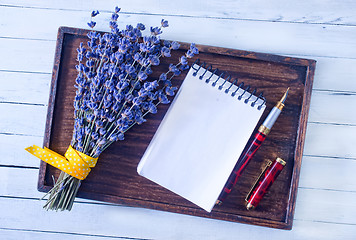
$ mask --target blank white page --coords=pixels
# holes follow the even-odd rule
[[[211,211],[231,172],[261,116],[265,108],[265,104],[260,110],[256,108],[264,102],[259,98],[254,107],[250,106],[257,98],[253,95],[246,104],[244,99],[251,95],[247,91],[239,101],[237,97],[245,91],[239,90],[234,97],[230,96],[237,88],[234,84],[226,94],[225,90],[232,84],[226,81],[221,90],[217,88],[224,83],[224,79],[219,79],[215,86],[211,85],[219,78],[214,74],[209,83],[204,81],[213,74],[207,71],[202,79],[198,78],[207,70],[200,68],[196,76],[192,76],[195,70],[191,68],[171,105],[144,154],[137,168],[139,174],[185,198],[209,212]],[[194,65],[195,69],[199,69],[199,65]]]

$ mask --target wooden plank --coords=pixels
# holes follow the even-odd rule
[[[316,60],[317,64],[313,86],[313,89],[326,90],[345,91],[349,91],[356,92],[356,81],[354,80],[356,75],[356,59],[337,58],[317,57],[311,57]]]
[[[349,181],[354,177],[356,170],[356,161],[354,160],[339,158],[317,157],[304,156],[302,162],[299,185],[299,188],[319,189],[332,190],[345,191],[349,191],[356,192],[356,181]],[[335,177],[335,173],[343,173],[336,176]]]
[[[13,104],[5,103],[0,103],[0,112],[5,113],[0,115],[0,123],[1,121],[0,129],[0,133],[20,134],[24,135],[35,136],[43,136],[45,124],[47,107],[39,105]]]
[[[76,240],[89,239],[87,240],[96,239],[103,239],[107,240],[114,239],[124,239],[122,240],[129,239],[135,239],[139,240],[141,239],[134,238],[130,238],[115,236],[111,236],[89,235],[78,233],[73,234],[69,232],[42,231],[31,230],[27,229],[13,229],[9,228],[9,229],[0,228],[0,234],[2,238],[2,239],[11,240],[16,240],[21,239],[28,240],[26,239],[47,240],[49,239],[54,240],[61,240],[65,239]]]
[[[44,73],[51,73],[52,71],[54,55],[55,47],[55,41],[42,41],[34,40],[18,39],[14,39],[0,38],[0,50],[3,55],[8,57],[6,58],[0,58],[0,70],[15,71],[37,72]]]
[[[0,198],[1,219],[6,219],[2,224],[2,228],[29,229],[37,231],[48,231],[76,233],[151,239],[227,239],[233,236],[250,239],[262,239],[267,235],[272,238],[278,240],[286,239],[303,240],[313,235],[313,239],[352,239],[356,231],[355,224],[340,224],[334,221],[329,223],[325,221],[334,211],[328,212],[326,208],[333,208],[333,202],[324,205],[322,200],[319,206],[310,206],[308,202],[298,203],[297,213],[304,211],[302,217],[311,218],[315,220],[295,220],[293,231],[283,231],[261,227],[202,218],[145,209],[116,206],[78,203],[71,212],[47,212],[42,210],[43,201],[8,198]],[[353,210],[349,211],[347,203],[342,209],[343,200],[337,207],[345,216],[337,218],[343,221],[353,222]],[[309,198],[328,197],[334,197],[335,194],[310,194]],[[354,196],[347,193],[346,198]],[[304,195],[302,189],[300,195]],[[311,207],[317,207],[314,211]]]
[[[51,74],[37,74],[21,72],[6,72],[0,71],[0,86],[1,84],[0,93],[0,102],[9,102],[28,103],[33,104],[48,105],[49,88],[51,78]],[[15,61],[15,57],[13,60]]]
[[[38,169],[21,168],[9,167],[0,167],[0,182],[2,183],[0,186],[0,196],[10,196],[28,198],[35,198],[39,199],[39,198],[43,197],[43,193],[38,192],[36,188],[38,179]],[[14,178],[14,176],[22,176],[20,177]]]
[[[323,1],[319,0],[313,1],[291,1],[287,4],[282,0],[274,0],[266,2],[257,0],[245,1],[191,1],[185,0],[177,2],[145,1],[136,0],[118,2],[113,0],[105,1],[89,1],[82,0],[73,2],[69,0],[54,2],[49,2],[44,0],[32,2],[24,0],[3,0],[2,4],[13,6],[35,8],[58,9],[65,9],[79,11],[89,11],[97,9],[101,11],[111,11],[114,6],[118,5],[122,8],[123,12],[133,12],[138,14],[173,15],[185,17],[192,16],[202,18],[225,18],[269,21],[293,22],[306,23],[316,23],[339,24],[356,25],[356,19],[354,13],[356,6],[354,2],[345,0],[336,2],[329,0]]]
[[[298,195],[297,206],[298,211],[296,211],[295,215],[295,219],[300,219],[312,221],[319,221],[332,222],[336,223],[345,224],[356,225],[356,221],[355,217],[356,211],[356,201],[354,201],[356,198],[356,192],[336,191],[328,191],[316,189],[299,189]]]
[[[0,134],[0,152],[2,153],[2,157],[0,159],[0,165],[14,166],[35,167],[39,168],[40,160],[34,157],[23,149],[26,147],[35,144],[42,147],[43,141],[43,136],[30,136],[20,135],[4,134]]]
[[[247,50],[259,52],[315,56],[321,56],[355,58],[356,52],[356,44],[354,40],[356,32],[356,26],[327,25],[317,24],[304,24],[239,20],[218,18],[219,19],[205,18],[183,18],[179,16],[169,16],[170,27],[164,30],[163,38],[172,39],[184,42],[195,42],[200,44]],[[86,28],[89,17],[89,12],[78,12],[58,10],[15,8],[2,8],[2,12],[9,18],[5,18],[8,23],[0,26],[0,37],[33,38],[36,39],[55,40],[58,27],[65,25],[82,28]],[[136,25],[137,22],[143,22],[148,26],[154,26],[159,25],[162,18],[162,15],[149,15],[121,14],[119,21],[119,26],[124,27],[128,24],[132,24]],[[97,30],[102,30],[109,31],[108,22],[111,14],[107,12],[98,16],[98,23]],[[16,54],[15,45],[20,48],[20,44],[13,43],[13,50],[11,45],[4,44],[12,50],[8,53]],[[28,21],[19,21],[18,14]],[[52,47],[51,51],[46,54],[54,52]],[[31,26],[38,26],[34,28]]]
[[[319,156],[325,156],[343,158],[347,158],[356,159],[356,149],[352,140],[356,132],[356,126],[352,126],[336,125],[325,124],[309,123],[307,130],[304,151],[304,155]]]
[[[308,121],[311,122],[334,123],[339,124],[343,124],[356,125],[356,111],[349,111],[355,108],[356,104],[356,92],[349,92],[327,91],[313,91],[312,94],[311,105],[309,113],[309,117]],[[285,103],[288,104],[288,99]]]

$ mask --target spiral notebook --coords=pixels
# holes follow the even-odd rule
[[[207,211],[211,211],[229,176],[259,120],[265,108],[265,101],[262,95],[255,97],[256,90],[249,92],[250,86],[244,87],[244,83],[236,84],[237,80],[231,80],[230,76],[224,78],[225,73],[220,73],[216,68],[213,72],[211,66],[205,69],[205,64],[201,65],[194,64],[189,71],[175,98],[140,161],[136,171],[141,175],[183,197]]]

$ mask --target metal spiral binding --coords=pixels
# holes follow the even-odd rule
[[[193,72],[193,76],[197,76],[198,73],[201,68],[205,69],[205,70],[199,77],[200,80],[202,80],[206,74],[207,72],[211,72],[210,76],[207,76],[205,80],[206,83],[209,83],[212,77],[212,76],[217,75],[218,77],[210,86],[215,87],[219,80],[223,77],[224,81],[221,85],[217,86],[219,90],[222,90],[224,85],[228,82],[231,85],[223,91],[227,94],[229,93],[232,86],[234,85],[238,88],[233,92],[231,94],[232,97],[236,96],[237,93],[239,89],[243,89],[243,92],[239,95],[237,97],[238,100],[242,100],[243,96],[246,94],[251,94],[246,98],[244,99],[244,103],[247,105],[252,96],[256,94],[257,90],[256,88],[251,92],[248,91],[252,88],[249,85],[245,86],[244,82],[242,82],[238,85],[236,85],[238,81],[238,77],[231,81],[231,75],[229,75],[224,79],[225,75],[228,73],[220,71],[217,67],[213,70],[212,64],[207,67],[205,66],[208,65],[204,62],[201,63],[199,58],[193,63],[192,67],[195,71]],[[257,106],[257,109],[260,110],[266,102],[266,100],[264,96],[263,97],[263,92],[261,92],[256,99],[251,104],[252,107],[254,107],[259,99],[264,100],[261,104]],[[199,66],[198,68],[193,67],[195,64]]]

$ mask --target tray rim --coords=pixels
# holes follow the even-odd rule
[[[291,182],[285,220],[284,222],[265,219],[247,216],[242,216],[224,212],[215,212],[215,215],[220,216],[225,220],[262,226],[288,230],[292,230],[293,219],[295,208],[300,172],[302,156],[305,141],[304,141],[310,104],[312,88],[316,64],[316,60],[301,58],[291,57],[272,54],[210,46],[197,44],[200,51],[237,57],[265,61],[306,67],[305,88],[304,86],[303,102],[299,119],[299,127],[297,131],[297,137],[295,153],[295,159],[291,178]],[[52,124],[58,81],[58,74],[60,67],[64,36],[66,34],[83,35],[91,30],[61,26],[58,30],[56,46],[49,98],[44,137],[43,144],[44,147],[49,147],[51,136]],[[112,197],[117,195],[99,194],[94,194],[80,191],[76,197],[96,200],[137,207],[142,207],[157,210],[173,212],[168,208],[166,203],[161,203],[154,201],[120,197],[120,201],[111,201]],[[41,161],[39,172],[37,189],[41,192],[48,192],[52,187],[45,184],[45,178],[47,163]],[[200,212],[197,209],[184,206],[180,212],[173,213],[194,215],[194,212]],[[189,49],[189,43],[180,43],[182,48]],[[147,204],[142,204],[143,201]],[[213,219],[220,219],[215,217]]]

